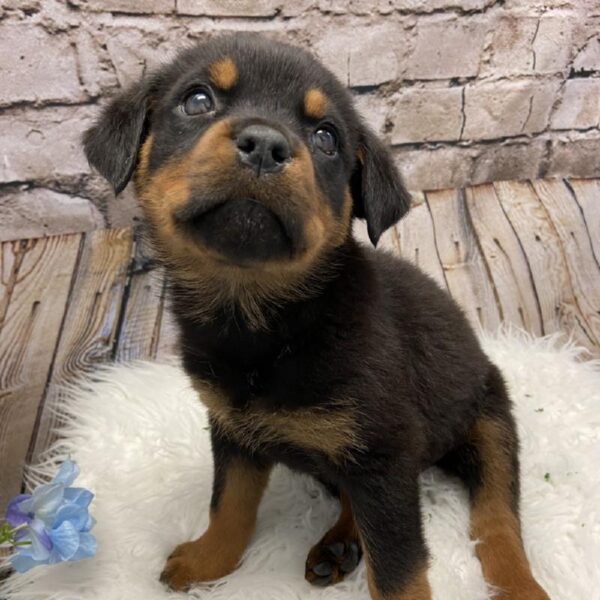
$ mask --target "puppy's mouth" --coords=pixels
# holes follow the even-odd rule
[[[185,229],[187,233],[207,247],[215,251],[226,261],[241,266],[281,259],[291,259],[296,251],[291,235],[280,218],[264,204],[251,197],[242,197],[201,206],[188,205],[176,215],[176,221]]]

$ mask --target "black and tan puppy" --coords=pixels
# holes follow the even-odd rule
[[[431,598],[419,503],[418,475],[435,464],[462,478],[471,492],[471,530],[486,578],[512,600],[549,600],[532,576],[522,544],[519,521],[518,443],[509,399],[500,373],[484,354],[458,307],[428,278],[406,262],[360,247],[351,236],[351,219],[365,218],[372,243],[407,211],[410,201],[387,151],[356,114],[349,94],[327,70],[302,50],[253,36],[222,37],[182,53],[170,64],[113,101],[84,138],[88,159],[120,192],[132,176],[158,255],[167,268],[185,368],[209,410],[215,467],[210,526],[199,539],[179,546],[167,560],[161,579],[177,590],[224,576],[235,569],[253,533],[257,510],[273,464],[280,462],[316,478],[340,495],[340,519],[310,552],[306,564],[306,579],[321,586],[339,581],[365,556],[371,597],[378,600],[425,600]]]

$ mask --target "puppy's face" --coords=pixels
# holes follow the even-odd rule
[[[106,110],[97,125],[85,135],[87,157],[120,191],[135,171],[136,192],[159,247],[171,263],[201,264],[221,273],[304,272],[329,250],[344,243],[352,216],[366,217],[374,244],[384,229],[400,218],[408,205],[407,195],[385,149],[358,119],[347,92],[327,70],[301,50],[253,36],[222,37],[182,53],[169,65],[116,100]]]

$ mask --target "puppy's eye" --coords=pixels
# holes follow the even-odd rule
[[[326,126],[319,126],[312,135],[314,146],[326,154],[331,156],[336,155],[338,143],[336,132],[330,127]]]
[[[189,93],[185,98],[182,104],[182,109],[186,115],[197,115],[206,114],[214,110],[214,100],[206,88],[198,88]]]

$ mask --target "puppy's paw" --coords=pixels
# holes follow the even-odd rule
[[[305,577],[312,585],[325,586],[337,583],[343,580],[345,576],[356,568],[362,555],[362,550],[358,539],[335,540],[322,541],[313,547],[309,553],[306,563]]]
[[[201,538],[195,541],[184,543],[177,547],[167,560],[166,564],[160,576],[160,581],[176,591],[185,591],[197,583],[214,581],[232,572],[237,567],[238,557],[229,555],[223,548],[214,548]]]

